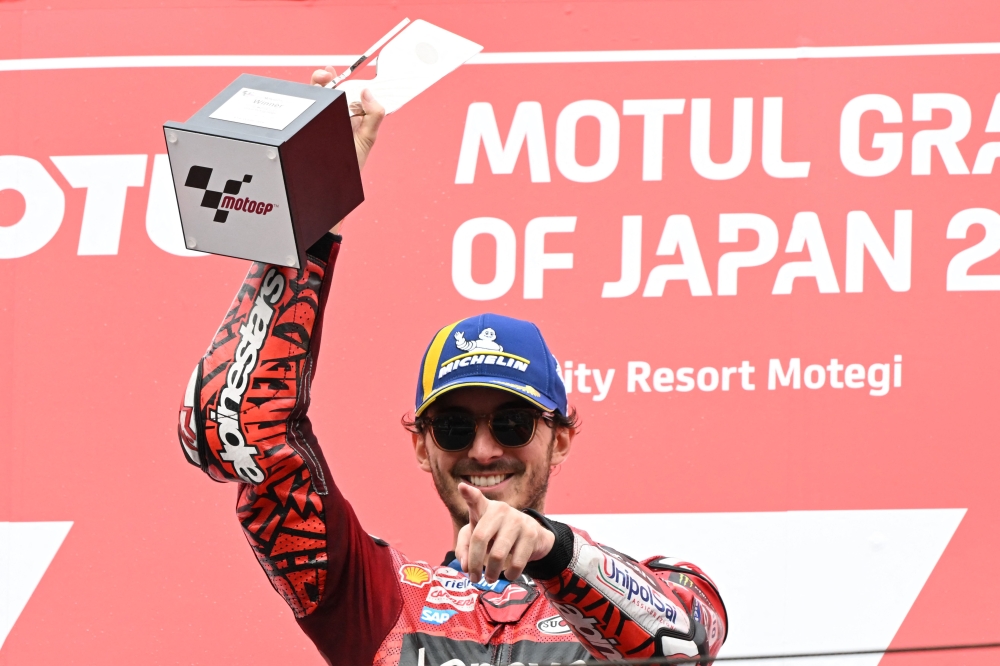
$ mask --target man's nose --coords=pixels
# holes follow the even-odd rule
[[[486,423],[479,422],[475,438],[471,447],[468,453],[469,457],[481,463],[486,463],[503,456],[503,448],[494,439]]]

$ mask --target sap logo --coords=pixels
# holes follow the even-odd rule
[[[560,615],[555,615],[541,620],[536,623],[536,628],[542,633],[549,635],[565,635],[571,633],[571,629]]]
[[[459,611],[453,610],[446,610],[430,608],[425,606],[422,610],[420,617],[421,622],[422,622],[434,625],[440,625],[446,622],[454,616]]]

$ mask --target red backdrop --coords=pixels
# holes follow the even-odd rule
[[[969,274],[1000,274],[1000,260],[990,248],[1000,224],[981,212],[964,240],[946,238],[950,220],[966,208],[1000,209],[994,174],[964,174],[932,148],[929,175],[915,175],[912,157],[918,131],[960,126],[961,115],[939,108],[922,121],[913,96],[944,92],[968,103],[972,127],[956,143],[966,170],[974,168],[997,92],[1000,55],[870,56],[859,57],[680,61],[595,63],[593,53],[566,64],[468,64],[387,119],[364,175],[367,201],[348,218],[313,402],[313,420],[339,484],[369,529],[413,556],[434,560],[449,546],[450,524],[428,478],[416,468],[398,418],[412,406],[419,357],[436,328],[483,309],[538,321],[559,359],[615,373],[605,399],[573,391],[584,425],[573,456],[553,481],[547,510],[556,513],[639,513],[968,508],[967,514],[895,638],[895,644],[997,639],[1000,581],[993,573],[998,536],[995,291],[948,291],[947,269],[957,253],[982,241],[986,256]],[[152,243],[145,228],[153,155],[165,153],[160,124],[185,119],[242,71],[304,81],[313,67],[157,67],[19,70],[18,59],[100,56],[359,53],[403,16],[427,20],[485,45],[484,53],[971,43],[992,41],[1000,11],[992,2],[488,2],[90,2],[0,2],[0,60],[0,114],[0,155],[36,159],[65,194],[65,210],[52,240],[25,256],[0,260],[0,522],[73,521],[73,526],[0,651],[3,664],[229,663],[245,659],[321,662],[255,564],[233,515],[235,489],[215,485],[187,465],[176,442],[176,410],[191,368],[207,344],[245,271],[244,261],[173,256]],[[143,186],[128,188],[117,254],[78,255],[86,189],[72,187],[52,156],[148,154]],[[551,182],[532,182],[525,148],[510,175],[495,173],[481,148],[473,184],[454,182],[470,103],[491,103],[503,142],[520,102],[541,104]],[[452,279],[453,237],[461,224],[478,216],[503,219],[517,236],[514,285],[500,298],[479,302],[462,297]],[[620,120],[618,165],[598,182],[572,182],[557,162],[557,120],[565,107],[580,100],[604,101]],[[848,212],[865,211],[891,254],[896,210],[913,211],[910,288],[895,292],[866,250],[862,292],[848,292]],[[850,100],[871,93],[895,99],[902,122],[885,123],[872,111],[860,123],[860,156],[875,160],[874,133],[897,132],[902,158],[889,174],[864,178],[847,170],[841,156],[841,115]],[[732,154],[734,98],[753,98],[752,155],[746,170],[727,181],[700,176],[689,157],[693,99],[711,98],[711,157],[720,164]],[[712,294],[694,297],[685,281],[669,281],[661,297],[642,296],[652,267],[681,260],[655,251],[670,215],[689,215]],[[712,390],[628,392],[628,363],[642,361],[655,368],[737,367],[747,359],[756,390]],[[794,217],[801,211],[817,214],[839,292],[821,294],[816,278],[797,278],[790,294],[771,294],[781,266],[818,255],[786,252]],[[753,251],[759,235],[741,230],[737,244],[720,243],[720,214],[766,215],[778,233],[777,253],[763,265],[738,269],[737,295],[717,295],[723,253]],[[573,254],[573,267],[545,270],[543,298],[524,298],[525,229],[531,219],[575,216],[575,231],[548,235],[544,251]],[[864,389],[768,387],[769,360],[855,364],[866,367]],[[624,100],[684,99],[683,113],[664,117],[662,180],[643,180],[643,118],[623,114]],[[783,98],[783,158],[811,163],[807,178],[774,178],[762,168],[763,98]],[[622,219],[642,215],[641,283],[628,297],[602,299],[602,286],[621,276]],[[597,119],[585,116],[576,127],[576,161],[585,166],[603,159]],[[5,180],[0,196],[0,246],[25,214],[27,199]],[[866,369],[902,357],[901,385],[872,396]],[[474,241],[472,277],[482,284],[494,278],[494,242],[486,235]],[[987,664],[987,654],[961,661]]]

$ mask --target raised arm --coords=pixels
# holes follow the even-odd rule
[[[254,262],[210,346],[192,373],[181,408],[178,435],[187,460],[218,482],[239,482],[262,488],[273,484],[277,476],[284,478],[289,460],[306,468],[311,486],[321,495],[329,493],[320,450],[305,439],[304,432],[311,431],[307,414],[310,388],[322,333],[322,315],[341,238],[330,234],[308,250],[306,266],[301,270]]]
[[[217,481],[239,482],[237,513],[245,535],[271,583],[289,605],[302,628],[333,663],[353,666],[370,662],[400,612],[401,600],[389,548],[363,531],[351,507],[335,485],[306,413],[322,337],[324,313],[341,238],[329,233],[310,248],[301,270],[254,262],[207,351],[192,374],[181,408],[178,433],[186,459]],[[352,118],[359,165],[364,165],[385,112],[370,95],[362,95],[363,114]],[[331,74],[322,70],[313,75],[313,83],[322,84]]]
[[[326,655],[337,655],[335,664],[369,663],[400,612],[401,601],[388,547],[364,533],[349,503],[337,490],[306,413],[323,330],[322,320],[341,238],[330,234],[311,248],[302,271],[254,262],[209,349],[192,374],[181,411],[179,433],[186,458],[216,481],[239,482],[237,515],[250,545],[271,583],[292,609],[301,626]]]

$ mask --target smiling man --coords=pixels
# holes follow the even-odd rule
[[[543,514],[550,470],[570,455],[576,425],[555,360],[535,324],[487,313],[443,327],[432,339],[420,365],[414,419],[408,422],[418,466],[429,473],[455,524],[454,548],[439,566],[414,561],[363,530],[348,501],[339,493],[306,414],[323,331],[322,323],[341,237],[332,232],[311,247],[301,271],[254,262],[208,351],[193,371],[180,412],[179,435],[186,458],[215,480],[239,483],[237,514],[254,553],[271,582],[329,663],[346,666],[452,666],[574,663],[591,655],[599,659],[695,657],[707,665],[720,649],[728,630],[725,610],[714,584],[693,564],[656,556],[640,563]],[[362,98],[364,114],[353,119],[359,163],[364,166],[384,112],[366,91]],[[322,71],[314,74],[313,83],[324,84],[333,74]]]
[[[550,469],[564,461],[569,453],[575,432],[575,414],[567,411],[565,388],[556,370],[556,363],[536,325],[499,315],[485,314],[444,327],[434,336],[420,365],[414,421],[406,424],[413,434],[414,451],[422,469],[431,473],[438,493],[452,516],[457,542],[462,528],[469,523],[469,501],[478,502],[480,495],[519,508],[543,512]],[[467,336],[481,344],[468,343]]]

